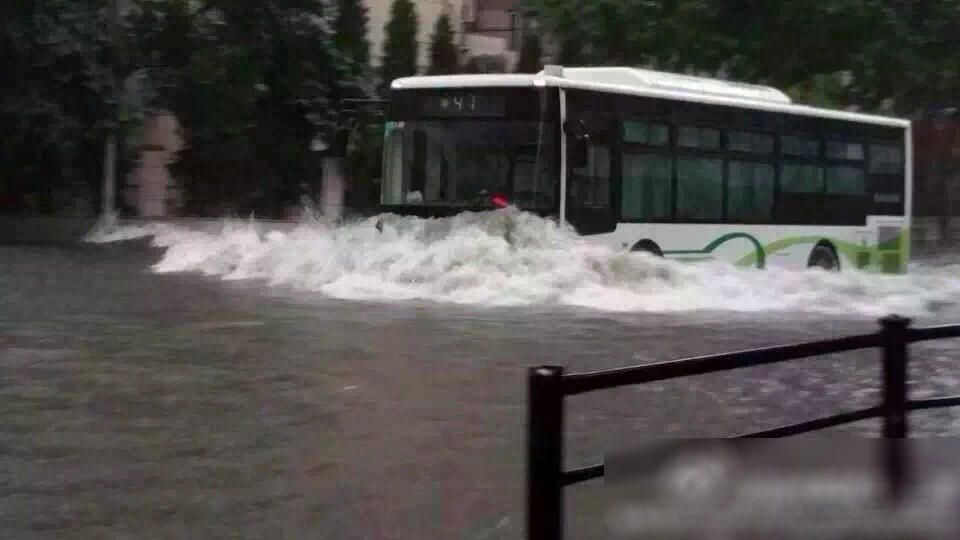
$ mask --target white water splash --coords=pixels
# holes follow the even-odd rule
[[[89,242],[111,242],[152,236],[153,245],[166,249],[162,258],[153,268],[156,272],[199,272],[229,280],[248,279],[323,293],[337,298],[394,301],[419,299],[453,303],[491,305],[563,304],[603,310],[660,312],[701,310],[764,311],[799,311],[877,316],[893,312],[909,315],[927,314],[931,309],[960,300],[960,279],[955,277],[957,268],[913,268],[908,276],[873,275],[850,271],[834,275],[818,270],[792,271],[774,268],[763,270],[741,270],[720,262],[696,264],[674,262],[639,253],[620,253],[588,241],[546,219],[512,209],[493,212],[462,214],[452,218],[427,220],[409,217],[384,216],[340,226],[309,220],[285,232],[265,232],[255,222],[227,221],[207,232],[169,224],[105,228],[92,232]]]

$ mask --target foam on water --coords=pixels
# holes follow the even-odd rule
[[[337,226],[308,219],[287,232],[264,232],[256,222],[226,221],[214,230],[203,231],[166,223],[123,228],[107,224],[92,232],[87,240],[100,243],[152,237],[152,244],[165,250],[161,259],[152,269],[157,272],[199,272],[229,280],[262,280],[269,284],[320,292],[336,298],[399,301],[418,299],[466,304],[499,305],[560,304],[615,311],[688,311],[695,310],[770,311],[799,311],[876,316],[892,312],[915,316],[960,300],[960,279],[955,277],[958,267],[914,267],[908,276],[887,276],[848,271],[836,275],[817,270],[794,271],[772,268],[765,270],[742,270],[720,262],[694,264],[674,262],[639,253],[621,253],[593,243],[548,220],[512,209],[466,214],[444,219],[385,216]]]

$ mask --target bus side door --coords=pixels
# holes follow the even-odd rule
[[[610,232],[616,229],[616,218],[612,206],[612,183],[618,169],[618,154],[615,150],[617,136],[616,123],[613,114],[613,101],[603,94],[574,91],[567,91],[567,114],[568,124],[579,136],[573,136],[568,129],[567,158],[567,186],[566,213],[567,221],[581,234],[600,234]]]

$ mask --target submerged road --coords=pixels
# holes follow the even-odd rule
[[[665,314],[607,313],[555,306],[500,308],[412,302],[377,303],[341,300],[243,281],[226,281],[194,274],[150,274],[161,252],[138,245],[111,244],[66,247],[0,247],[0,537],[21,538],[521,538],[523,525],[523,442],[526,367],[538,364],[560,364],[576,372],[874,330],[872,317],[777,313],[694,312]],[[720,436],[809,418],[878,400],[876,352],[863,352],[575,397],[569,401],[568,461],[571,466],[597,461],[604,453],[648,436]],[[954,342],[915,346],[913,396],[960,394],[960,350]],[[595,528],[602,486],[594,484],[567,491],[571,538],[603,537]],[[918,434],[960,433],[960,410],[917,413],[912,423]],[[960,322],[960,309],[948,308],[917,323]],[[877,422],[868,422],[838,431],[876,435]]]

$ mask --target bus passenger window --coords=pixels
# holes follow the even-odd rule
[[[794,136],[781,136],[782,154],[801,157],[816,157],[819,153],[820,144],[818,140],[798,137]]]
[[[827,193],[831,194],[846,195],[861,195],[866,193],[865,176],[863,170],[855,167],[829,167],[826,171],[826,179]]]
[[[824,187],[823,169],[818,166],[808,165],[783,164],[781,174],[781,187],[784,192],[795,193],[805,193],[814,194],[823,193]]]
[[[722,213],[722,161],[718,159],[682,158],[677,160],[677,217],[705,221],[719,221]]]
[[[733,131],[728,134],[728,148],[733,151],[738,152],[761,154],[771,154],[773,151],[773,136],[765,134]]]
[[[621,212],[623,218],[627,220],[661,220],[670,218],[672,211],[672,166],[670,158],[656,155],[626,154],[623,159],[622,191]]]
[[[870,164],[869,169],[871,174],[899,174],[903,173],[903,156],[902,151],[899,147],[886,145],[870,145]]]
[[[707,150],[714,150],[720,148],[720,138],[718,130],[706,128],[686,127],[680,127],[678,133],[678,143],[680,147],[689,148],[697,148]]]
[[[828,141],[826,145],[826,155],[828,159],[838,160],[861,161],[864,159],[864,149],[862,144],[836,141]]]
[[[662,124],[653,124],[637,121],[627,120],[623,122],[623,139],[625,143],[633,143],[656,147],[663,147],[669,145],[669,126]]]
[[[731,221],[762,222],[768,222],[772,220],[772,216],[774,196],[774,167],[768,164],[731,161],[729,165],[729,175],[727,193],[727,219]]]

